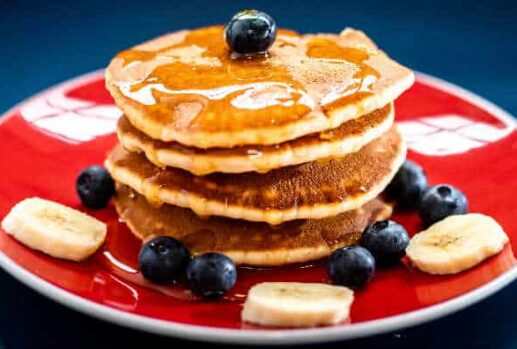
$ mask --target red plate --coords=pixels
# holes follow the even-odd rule
[[[475,302],[500,289],[517,277],[517,268],[512,250],[517,247],[517,224],[515,218],[517,187],[517,135],[513,118],[490,103],[459,88],[427,76],[419,75],[413,88],[396,102],[397,118],[409,144],[409,157],[424,165],[431,183],[450,183],[462,189],[470,199],[470,211],[491,215],[503,225],[512,242],[501,253],[470,270],[454,276],[430,276],[414,270],[405,264],[391,269],[378,271],[372,283],[363,291],[357,292],[348,323],[339,326],[306,330],[264,329],[242,324],[240,320],[241,305],[250,286],[263,281],[293,281],[316,282],[326,281],[323,263],[264,270],[240,269],[237,286],[228,297],[218,302],[193,301],[182,287],[155,288],[145,283],[136,271],[136,260],[139,244],[119,221],[113,207],[89,213],[108,223],[108,240],[104,248],[88,261],[80,264],[54,259],[25,247],[4,233],[0,232],[0,263],[3,268],[29,286],[57,301],[87,313],[119,324],[157,333],[203,340],[248,343],[285,343],[326,341],[363,336],[413,325],[445,315]],[[4,216],[15,202],[34,195],[56,201],[83,210],[75,193],[75,177],[81,169],[94,163],[101,164],[108,151],[117,141],[113,133],[119,113],[105,89],[102,72],[95,72],[48,90],[16,107],[4,115],[0,128],[0,157],[2,161],[0,188],[0,217]],[[395,214],[394,219],[404,224],[412,235],[420,229],[419,221],[415,214]]]

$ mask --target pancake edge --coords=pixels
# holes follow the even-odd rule
[[[255,222],[264,222],[274,225],[291,220],[302,219],[318,219],[337,215],[341,213],[359,208],[379,195],[388,185],[406,158],[407,145],[403,136],[396,126],[394,127],[400,138],[400,151],[393,160],[390,173],[380,182],[366,193],[342,202],[309,206],[299,206],[290,208],[286,210],[263,210],[230,205],[214,200],[208,200],[198,195],[186,194],[180,190],[158,190],[158,198],[160,202],[190,209],[200,216],[218,216]],[[140,194],[145,196],[143,182],[129,171],[114,167],[108,158],[105,162],[105,166],[115,180],[132,188]]]
[[[310,247],[296,248],[288,250],[284,249],[273,249],[266,251],[253,251],[221,250],[217,251],[225,254],[233,260],[235,264],[242,265],[268,267],[272,267],[298,263],[302,263],[317,260],[328,256],[336,249],[342,247],[349,246],[350,244],[338,240],[335,244],[329,245],[322,245],[315,247]],[[369,223],[376,221],[390,219],[394,207],[388,203],[383,201],[385,206],[382,210],[368,219]],[[124,223],[135,237],[145,243],[145,242],[153,237],[145,239],[139,233],[135,226],[130,221],[125,221]],[[115,197],[114,204],[115,208],[120,217],[122,215],[124,208]],[[207,251],[199,251],[198,253],[209,252]]]
[[[172,149],[154,149],[152,140],[139,141],[138,137],[126,134],[117,129],[118,139],[127,150],[133,152],[145,153],[148,160],[158,167],[174,167],[188,171],[195,175],[205,175],[216,172],[227,173],[236,173],[255,172],[264,173],[277,168],[301,164],[329,157],[340,157],[357,151],[367,144],[388,131],[393,124],[395,112],[393,103],[389,103],[390,109],[384,120],[374,127],[361,134],[348,135],[336,141],[327,141],[302,147],[293,147],[277,149],[273,148],[262,156],[257,157],[241,154],[218,156],[208,152],[204,154],[188,154],[184,152]]]

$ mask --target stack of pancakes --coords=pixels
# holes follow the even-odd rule
[[[117,184],[116,209],[135,236],[145,240],[163,234],[179,239],[194,253],[213,251],[225,253],[238,264],[259,265],[277,265],[313,260],[329,255],[333,249],[355,243],[366,225],[375,220],[386,219],[391,213],[391,207],[378,198],[405,159],[406,145],[395,125],[393,101],[412,84],[414,77],[411,71],[391,60],[361,32],[348,29],[339,34],[302,35],[281,29],[267,56],[233,59],[223,39],[223,27],[217,26],[165,35],[120,53],[113,59],[106,72],[107,87],[124,114],[118,125],[119,143],[107,158],[106,166]]]

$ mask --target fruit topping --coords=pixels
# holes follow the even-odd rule
[[[278,282],[265,282],[253,286],[249,291],[241,315],[244,321],[266,326],[285,327],[306,327],[332,325],[342,322],[349,316],[350,308],[354,298],[353,291],[345,287],[316,283]]]
[[[396,200],[400,207],[408,208],[417,207],[420,197],[427,187],[427,178],[425,173],[421,166],[407,159],[400,168],[390,184],[387,188],[386,192],[389,198]]]
[[[237,277],[237,270],[233,261],[225,255],[220,253],[206,253],[194,257],[189,264],[187,270],[187,284],[192,293],[200,297],[211,299],[215,299],[221,297],[235,285]]]
[[[371,253],[366,249],[359,246],[347,247],[339,248],[331,254],[327,263],[327,272],[332,282],[337,285],[347,286],[353,289],[358,289],[364,287],[373,277],[375,270],[375,260]]]
[[[465,214],[468,210],[468,204],[467,199],[463,192],[452,186],[447,184],[439,184],[426,190],[421,197],[419,205],[419,214],[425,226],[428,226],[437,222],[451,215]]]
[[[273,43],[276,37],[277,30],[275,22],[271,16],[263,12],[255,10],[246,10],[238,13],[230,20],[225,29],[225,39],[231,51],[239,55],[248,55],[265,53]]]
[[[432,274],[454,274],[472,267],[478,264],[487,258],[501,251],[508,241],[508,237],[501,227],[493,218],[480,214],[467,214],[450,216],[441,221],[434,224],[427,229],[413,236],[406,251],[407,255],[413,266],[425,272]]]
[[[407,232],[403,226],[393,221],[386,220],[372,223],[366,228],[361,237],[360,241],[360,245],[368,250],[373,255],[378,266],[388,266],[398,263],[405,254],[405,250],[409,242],[409,237]]]
[[[54,257],[76,261],[82,261],[94,253],[105,241],[107,229],[104,223],[79,211],[55,202],[38,198],[28,198],[16,204],[2,221],[1,225],[4,231],[29,247],[41,251]]]
[[[96,209],[106,207],[115,190],[114,182],[109,173],[103,167],[97,166],[90,166],[82,171],[77,178],[76,183],[76,190],[83,205],[89,208]]]

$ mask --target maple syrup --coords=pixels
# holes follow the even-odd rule
[[[181,37],[170,40],[170,44],[149,50],[144,44],[118,54],[116,59],[123,60],[124,78],[115,82],[120,92],[143,108],[147,117],[174,127],[177,131],[202,130],[207,132],[228,131],[287,124],[310,116],[310,112],[317,110],[327,113],[338,107],[369,95],[369,88],[379,77],[379,73],[366,63],[372,50],[341,46],[338,35],[303,36],[291,31],[279,30],[277,38],[268,55],[247,59],[233,59],[224,40],[222,25],[182,32]]]

